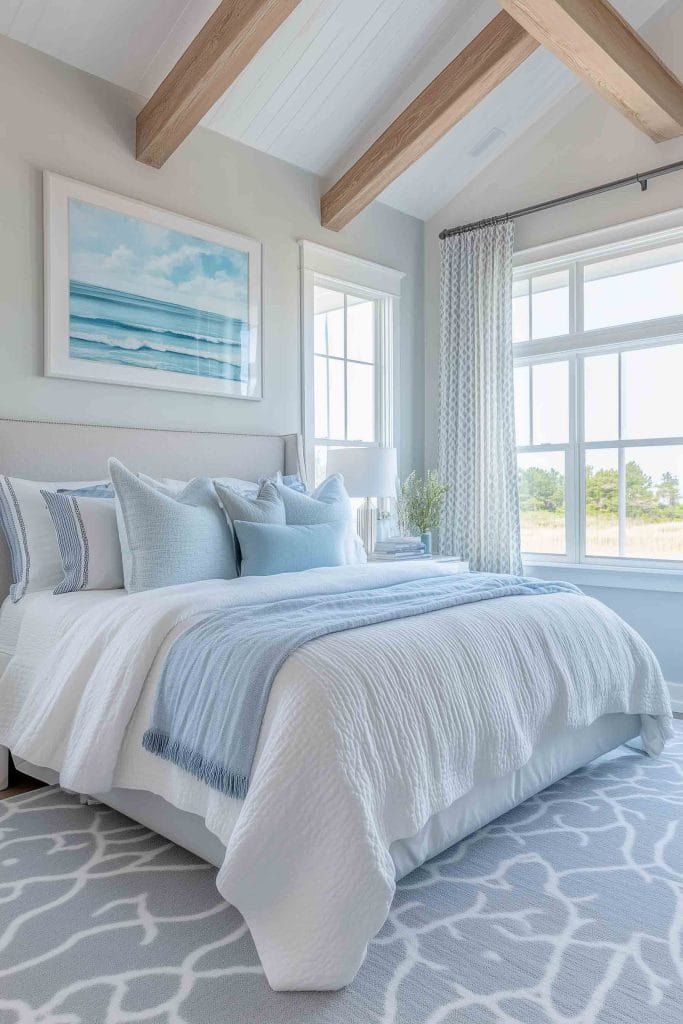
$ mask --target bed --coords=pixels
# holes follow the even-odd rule
[[[263,578],[206,582],[128,596],[125,592],[33,593],[15,605],[4,602],[0,626],[0,738],[19,737],[12,753],[22,770],[108,804],[218,866],[218,890],[244,914],[271,985],[278,989],[335,989],[351,982],[363,959],[368,941],[383,924],[399,877],[581,765],[639,735],[655,755],[670,733],[670,706],[657,661],[639,637],[602,604],[572,593],[514,596],[366,626],[314,640],[289,656],[275,678],[259,737],[253,779],[246,800],[229,797],[142,747],[167,650],[203,613],[229,605],[255,606],[366,590],[449,575],[449,565],[415,563],[411,565],[357,565]],[[98,479],[112,453],[158,476],[235,475],[302,472],[301,447],[298,437],[210,434],[6,421],[0,421],[1,472],[33,479]],[[0,569],[0,593],[4,598],[9,582],[5,551]]]

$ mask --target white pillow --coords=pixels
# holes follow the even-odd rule
[[[143,482],[158,489],[160,487],[164,488],[171,494],[176,494],[182,491],[187,485],[190,482],[171,478],[162,478],[158,480],[147,475],[141,472],[137,475]],[[213,482],[230,487],[242,493],[250,493],[257,494],[259,487],[258,483],[230,477],[213,478]]]
[[[107,481],[87,481],[58,483],[29,481],[14,477],[0,476],[0,523],[10,552],[12,571],[11,600],[16,603],[27,593],[45,589],[54,589],[63,578],[62,561],[52,520],[41,492],[42,490],[77,489]]]
[[[122,589],[124,584],[121,550],[117,525],[116,510],[113,498],[90,497],[44,490],[42,494],[53,522],[62,560],[63,578],[54,590],[55,595],[84,590]]]

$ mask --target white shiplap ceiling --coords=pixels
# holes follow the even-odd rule
[[[203,121],[206,127],[320,175],[326,185],[337,178],[403,109],[499,10],[495,0],[303,0]],[[216,7],[219,0],[0,0],[0,32],[50,55],[148,98]],[[436,213],[487,165],[577,84],[576,77],[551,55],[540,49],[380,196],[382,201],[424,220]],[[615,7],[639,29],[666,0],[616,0]]]

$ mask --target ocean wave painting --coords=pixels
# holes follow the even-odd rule
[[[68,368],[75,376],[143,386],[163,387],[260,398],[260,246],[255,242],[117,197],[117,206],[143,214],[137,216],[78,198],[76,184],[67,182],[71,192],[68,196],[68,336],[65,340]],[[244,243],[244,248],[218,242],[222,237]],[[171,228],[168,222],[197,229],[197,233]]]
[[[248,363],[242,358],[245,350],[244,336],[249,327],[242,320],[112,289],[70,280],[70,340],[69,349],[71,357],[216,378],[244,381],[248,373]]]

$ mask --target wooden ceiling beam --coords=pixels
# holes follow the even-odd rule
[[[234,81],[268,39],[298,5],[301,0],[223,0],[139,114],[136,125],[136,154],[138,161],[160,168]]]
[[[607,0],[499,0],[500,5],[529,33],[631,120],[639,128],[657,142],[683,135],[683,85]]]
[[[394,121],[373,144],[323,196],[321,202],[321,218],[323,226],[339,231],[375,199],[386,187],[415,162],[529,56],[540,45],[505,12],[500,12]]]

